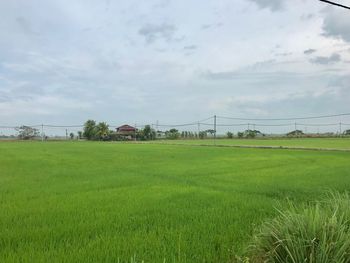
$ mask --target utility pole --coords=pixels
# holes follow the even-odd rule
[[[136,132],[137,128],[137,124],[135,122],[134,133],[134,140],[136,143],[136,134],[137,136]]]
[[[216,131],[217,121],[217,117],[218,116],[214,115],[214,145],[216,145]]]
[[[197,131],[198,131],[197,135],[197,139],[199,139],[200,128],[200,124],[198,121],[197,127]]]
[[[250,129],[250,123],[248,123],[248,132]]]
[[[43,126],[44,126],[42,123],[41,128],[41,137],[42,141],[44,141],[44,137]]]
[[[153,137],[153,135],[154,125],[152,122],[151,127],[151,140],[155,139]]]
[[[339,135],[342,136],[342,124],[340,121],[339,126]]]
[[[66,128],[65,132],[66,130],[66,140],[68,140],[68,130]]]

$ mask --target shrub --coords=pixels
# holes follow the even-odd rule
[[[350,199],[348,194],[330,194],[326,200],[313,203],[299,207],[289,203],[289,209],[283,212],[279,211],[279,215],[271,221],[265,223],[255,237],[249,249],[250,260],[246,262],[258,263],[263,262],[287,263],[291,262],[296,263],[302,262],[315,263],[350,263]]]
[[[244,137],[244,133],[242,132],[238,132],[237,134],[238,138],[243,138]]]
[[[233,133],[231,132],[227,132],[226,136],[227,134],[227,138],[232,139],[233,137]]]
[[[170,130],[165,132],[166,138],[169,139],[178,139],[180,136],[180,134],[178,130],[176,129],[170,129]]]
[[[205,131],[200,131],[198,135],[200,139],[205,139],[207,136],[207,132]]]

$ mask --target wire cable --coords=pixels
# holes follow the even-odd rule
[[[350,7],[348,6],[346,6],[342,4],[337,3],[332,1],[324,0],[319,0],[319,1],[330,4],[331,5],[337,6],[340,7],[347,9],[349,9],[350,11]]]
[[[226,119],[237,120],[256,121],[280,121],[295,120],[299,120],[318,119],[328,118],[346,116],[350,116],[350,113],[343,113],[341,114],[325,115],[317,116],[303,117],[285,118],[243,118],[233,117],[217,116],[217,118]]]

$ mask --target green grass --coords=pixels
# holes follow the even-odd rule
[[[350,150],[350,138],[297,138],[265,139],[217,139],[215,142],[216,145],[222,145],[245,146],[282,146],[286,147],[307,148],[318,148],[335,149],[339,149]],[[185,144],[198,145],[202,144],[209,145],[214,145],[214,139],[205,139],[203,140],[170,140],[156,141],[156,143],[181,144]]]
[[[350,197],[347,193],[342,195],[337,193],[327,195],[324,200],[312,202],[306,205],[297,206],[290,202],[288,210],[282,209],[277,217],[264,223],[259,232],[255,235],[254,240],[248,249],[251,256],[251,262],[260,263],[266,262],[283,263],[305,262],[312,263],[327,263],[331,262],[346,263],[350,263]]]
[[[329,189],[344,191],[350,189],[350,153],[344,152],[221,148],[209,147],[192,147],[176,145],[101,143],[85,142],[75,143],[53,142],[2,142],[0,146],[0,262],[118,262],[130,262],[133,257],[140,262],[226,262],[235,254],[240,254],[250,241],[254,229],[267,219],[276,216],[275,202],[285,202],[287,197],[296,203],[316,199]]]

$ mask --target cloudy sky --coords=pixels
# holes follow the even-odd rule
[[[90,118],[116,125],[123,123],[148,123],[158,121],[164,123],[182,123],[205,118],[212,115],[258,118],[304,116],[350,112],[350,10],[332,7],[317,0],[152,0],[145,1],[132,0],[0,0],[0,125],[15,125],[25,123],[79,124]],[[350,0],[337,1],[350,5]]]

